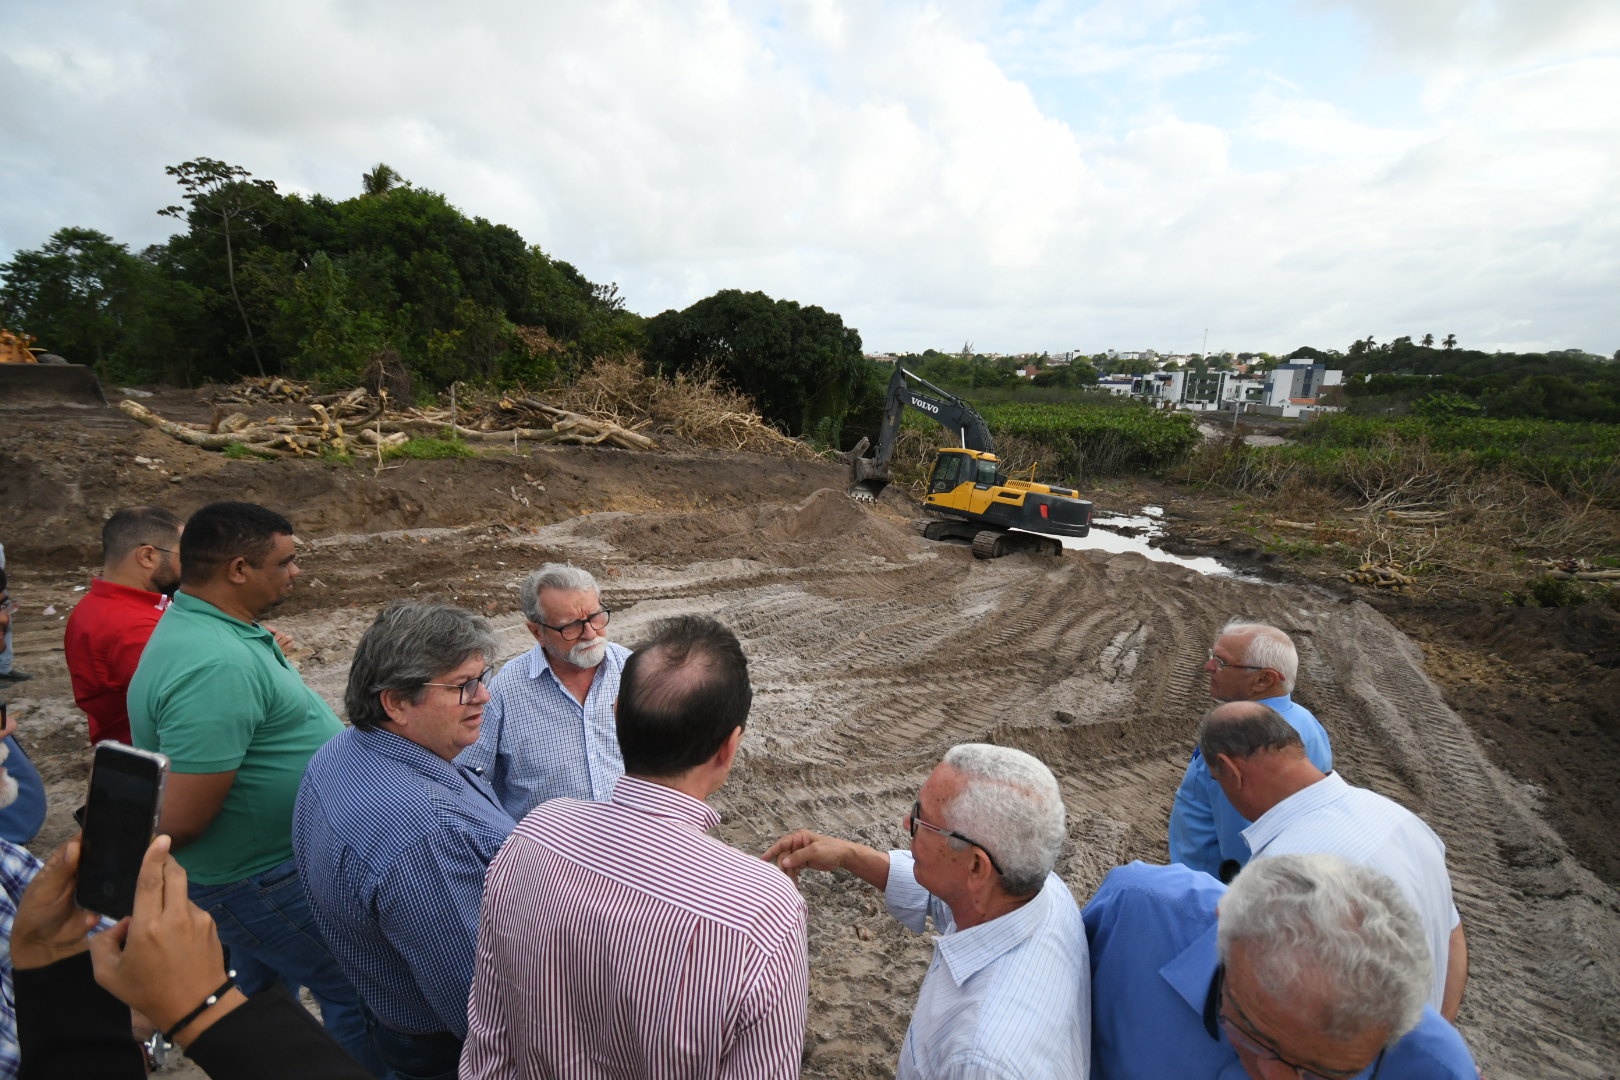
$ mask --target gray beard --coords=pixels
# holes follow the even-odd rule
[[[597,639],[589,643],[579,643],[570,648],[566,656],[568,662],[579,668],[593,668],[599,665],[606,656],[607,643],[606,639]]]

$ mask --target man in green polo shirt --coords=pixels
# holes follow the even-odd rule
[[[288,595],[299,572],[292,525],[279,514],[254,504],[221,501],[204,507],[190,518],[181,539],[181,585],[167,614],[154,629],[129,688],[128,701],[134,745],[166,754],[172,763],[160,828],[172,837],[174,854],[187,871],[191,899],[214,916],[242,990],[250,995],[282,978],[313,992],[329,1032],[378,1077],[386,1072],[369,1040],[357,995],[323,942],[306,903],[292,857],[291,815],[304,768],[316,750],[343,728],[340,720],[289,664],[271,633],[256,621]]]

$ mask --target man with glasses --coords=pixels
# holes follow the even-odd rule
[[[672,1080],[793,1080],[801,1069],[808,981],[805,906],[793,886],[777,869],[708,835],[720,822],[707,801],[724,785],[736,757],[752,699],[745,656],[735,635],[710,618],[688,616],[660,621],[626,664],[616,713],[625,771],[606,802],[551,798],[525,817],[491,864],[486,883],[461,1080],[525,1077],[642,1077]]]
[[[170,766],[159,829],[171,836],[175,857],[187,871],[189,898],[214,917],[243,991],[250,995],[281,980],[312,991],[328,1032],[376,1076],[387,1072],[367,1034],[358,996],[315,928],[293,858],[291,819],[299,782],[313,753],[344,728],[326,702],[304,683],[261,618],[288,597],[300,572],[293,526],[282,515],[254,503],[220,502],[204,506],[187,520],[181,540],[181,585],[144,649],[127,696],[134,745],[168,755]]]
[[[537,644],[528,652],[505,664],[492,682],[479,741],[461,756],[460,763],[482,771],[513,818],[518,820],[546,799],[565,797],[602,802],[608,800],[624,767],[615,729],[613,706],[629,650],[606,639],[610,613],[602,604],[599,587],[590,572],[567,564],[548,563],[528,576],[520,592],[528,630]]]
[[[1083,912],[1092,968],[1093,1080],[1161,1080],[1165,1077],[1335,1080],[1477,1080],[1477,1070],[1459,1033],[1426,1003],[1432,975],[1422,925],[1394,882],[1376,871],[1329,855],[1281,855],[1254,859],[1227,888],[1212,877],[1180,865],[1156,866],[1135,862],[1111,871]]]
[[[352,726],[318,750],[306,770],[293,815],[293,840],[299,875],[317,925],[365,1005],[373,1041],[398,1076],[454,1079],[464,1038],[486,868],[516,825],[487,784],[454,758],[479,737],[496,638],[485,619],[449,605],[397,600],[383,610],[361,638],[350,668],[344,703]]]
[[[102,531],[103,571],[69,615],[64,638],[65,656],[77,705],[87,714],[91,744],[107,740],[131,743],[126,693],[144,648],[180,581],[179,547],[184,524],[177,515],[156,506],[138,506],[120,510],[107,520]]]
[[[1256,701],[1273,709],[1299,733],[1310,761],[1326,773],[1332,769],[1332,753],[1327,733],[1309,710],[1292,701],[1299,660],[1293,641],[1282,630],[1266,624],[1232,621],[1222,628],[1203,668],[1209,677],[1211,696],[1218,701]],[[1252,823],[1236,810],[1212,776],[1196,746],[1173,802],[1169,824],[1169,859],[1229,881],[1251,857],[1242,831]]]
[[[800,831],[781,839],[764,854],[795,878],[802,868],[849,871],[883,893],[890,914],[913,931],[922,932],[930,916],[937,931],[935,958],[922,985],[896,1070],[899,1080],[965,1076],[1039,1078],[1084,1078],[1089,1071],[1090,989],[1087,944],[1079,912],[1068,888],[1052,870],[1066,835],[1065,812],[1057,782],[1045,765],[1024,751],[983,744],[953,747],[924,783],[904,823],[912,837],[911,851],[881,852],[856,842]]]

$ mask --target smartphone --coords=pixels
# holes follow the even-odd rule
[[[138,874],[146,852],[155,835],[170,763],[164,755],[109,741],[96,745],[85,812],[83,837],[75,898],[79,906],[116,920],[132,914]]]

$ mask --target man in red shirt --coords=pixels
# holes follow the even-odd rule
[[[66,626],[65,652],[76,702],[88,717],[91,743],[109,740],[131,743],[126,694],[144,648],[180,579],[179,542],[184,523],[178,516],[159,507],[140,506],[117,511],[105,524],[102,533],[104,559],[103,576],[91,582],[89,594],[73,609]]]

